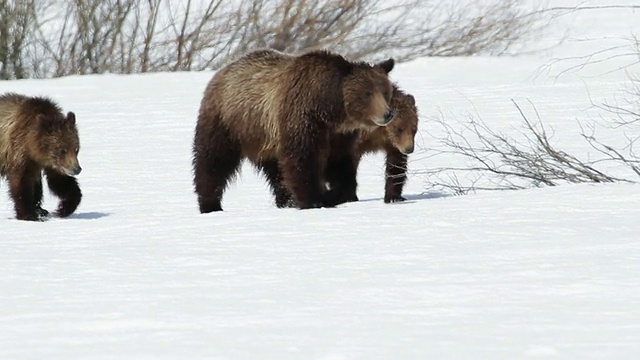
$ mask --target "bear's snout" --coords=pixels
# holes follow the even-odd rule
[[[82,170],[81,165],[80,167],[79,163],[77,163],[71,167],[63,168],[64,172],[69,176],[75,176],[79,174]]]
[[[404,150],[402,152],[406,155],[408,155],[414,152],[414,145],[412,144],[404,148]]]

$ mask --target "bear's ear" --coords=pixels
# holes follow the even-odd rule
[[[376,65],[381,67],[387,74],[391,72],[393,69],[395,64],[395,60],[392,58],[390,58],[377,64]]]
[[[408,95],[407,97],[408,99],[410,104],[415,106],[415,99],[413,95]]]
[[[71,124],[75,124],[76,122],[76,118],[74,113],[70,111],[70,112],[67,113],[67,122],[68,120]]]

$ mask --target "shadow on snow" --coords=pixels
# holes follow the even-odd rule
[[[392,203],[390,204],[396,205],[412,203],[417,201],[448,197],[453,195],[439,192],[423,192],[418,194],[407,194],[403,195],[406,200],[405,201]],[[377,198],[362,199],[358,202],[364,202],[383,201],[382,196]]]
[[[68,218],[73,219],[79,219],[92,220],[102,218],[110,215],[109,213],[97,212],[85,212],[83,213],[78,213],[70,215]]]

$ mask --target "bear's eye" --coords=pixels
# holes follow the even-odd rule
[[[404,131],[403,127],[398,127],[396,130],[397,133],[402,133]]]
[[[367,90],[364,95],[368,98],[370,98],[373,94],[373,92],[369,90]]]
[[[67,150],[65,149],[61,149],[59,152],[60,156],[65,156],[67,154]]]

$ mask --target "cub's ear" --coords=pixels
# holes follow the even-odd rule
[[[389,59],[383,61],[377,64],[376,65],[381,67],[387,74],[390,73],[393,69],[395,64],[395,60],[393,58],[389,58]]]
[[[71,124],[75,124],[76,122],[76,118],[74,113],[70,111],[70,112],[67,113],[67,122],[68,120]]]
[[[407,98],[410,104],[415,106],[415,99],[413,95],[408,95]]]

